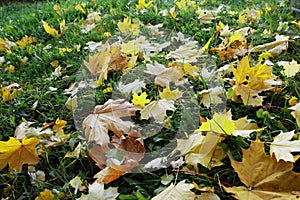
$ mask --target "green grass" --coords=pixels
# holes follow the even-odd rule
[[[43,123],[53,123],[58,118],[68,121],[64,131],[71,134],[70,138],[62,145],[49,149],[40,155],[40,161],[34,168],[44,171],[46,175],[46,181],[32,183],[28,174],[28,167],[24,164],[22,172],[9,172],[7,167],[0,171],[0,198],[19,199],[33,199],[46,189],[52,190],[56,199],[62,196],[66,199],[75,199],[80,197],[83,192],[74,193],[74,189],[67,183],[76,176],[80,176],[86,186],[94,181],[93,176],[100,170],[89,157],[69,158],[64,158],[66,153],[73,150],[82,139],[80,131],[76,129],[72,111],[68,110],[65,105],[69,95],[65,95],[65,90],[76,81],[78,71],[83,65],[83,60],[87,59],[89,52],[85,47],[87,42],[92,41],[97,42],[108,39],[105,33],[109,32],[113,35],[118,33],[117,23],[126,16],[139,19],[145,25],[150,23],[154,25],[162,23],[164,28],[175,32],[179,31],[197,40],[200,46],[204,46],[208,40],[215,32],[216,25],[221,21],[234,29],[249,26],[257,31],[247,37],[248,44],[253,46],[273,41],[276,34],[291,35],[299,35],[299,29],[292,21],[296,20],[288,7],[280,7],[276,0],[263,1],[254,0],[241,4],[233,0],[225,2],[227,6],[212,23],[204,24],[199,21],[195,12],[176,9],[178,21],[169,16],[162,17],[158,12],[165,9],[169,9],[174,6],[174,2],[158,0],[146,13],[137,12],[135,8],[136,1],[131,0],[121,1],[108,1],[104,0],[86,1],[85,14],[74,8],[82,1],[71,0],[63,1],[56,0],[31,3],[6,3],[0,4],[0,38],[16,42],[26,35],[36,38],[36,42],[26,46],[24,49],[18,46],[11,49],[11,52],[0,51],[0,57],[4,56],[5,61],[0,68],[0,83],[8,85],[12,82],[20,83],[23,91],[16,99],[0,103],[0,140],[5,141],[14,136],[15,128],[25,119],[31,122],[37,122],[32,127],[41,127]],[[233,185],[241,185],[239,178],[230,165],[229,157],[226,157],[222,166],[209,170],[199,165],[199,172],[204,175],[191,175],[181,172],[176,174],[171,167],[148,173],[127,174],[107,185],[118,187],[119,199],[149,199],[167,187],[161,183],[161,176],[168,174],[172,174],[177,177],[178,182],[185,179],[196,182],[199,186],[212,186],[221,199],[233,199],[230,194],[226,194],[219,186],[218,180]],[[295,96],[300,100],[300,74],[292,78],[286,78],[279,72],[283,69],[275,64],[272,72],[284,81],[281,92],[265,92],[266,99],[264,106],[252,107],[228,100],[227,109],[231,109],[234,119],[247,116],[257,122],[260,127],[267,127],[259,138],[264,141],[270,141],[278,134],[279,130],[290,131],[294,129],[298,130],[295,120],[287,109],[290,97]],[[145,140],[146,147],[149,151],[159,149],[172,140],[172,136],[165,133],[174,134],[178,129],[180,118],[179,113],[173,112],[174,120],[169,129],[164,129],[158,134]],[[221,146],[236,159],[241,159],[241,149],[249,146],[249,140],[241,137],[234,138],[227,136]],[[96,92],[96,103],[102,104],[112,97],[110,93],[104,94],[103,90],[108,86],[114,88],[122,74],[115,72],[109,74],[109,79]],[[100,11],[101,21],[97,26],[98,29],[87,33],[82,33],[78,25],[84,22],[90,11]],[[281,60],[295,60],[300,62],[300,40],[297,38],[290,42],[289,50],[271,61],[275,63]],[[240,24],[236,21],[239,16],[239,12],[247,8],[262,9],[262,14],[259,23],[255,22]],[[42,24],[42,20],[59,30],[59,24],[64,19],[68,28],[61,37],[54,37],[46,33]],[[223,1],[218,0],[200,4],[202,9],[216,9]],[[58,77],[51,75],[55,69],[50,63],[55,60],[59,60],[62,76]],[[206,86],[200,80],[191,83],[198,93]],[[290,29],[277,31],[278,23],[286,20]],[[158,88],[148,87],[149,97],[154,99],[158,92]],[[200,106],[202,117],[210,117],[210,110]],[[57,14],[53,8],[55,4],[66,10],[61,15]],[[221,67],[233,60],[225,60],[222,64],[217,56],[216,61],[217,67]],[[271,8],[277,7],[273,13],[265,11],[266,1]],[[14,73],[4,70],[12,64],[15,68]],[[60,53],[60,48],[70,48],[72,52]],[[262,34],[265,29],[269,29],[271,34],[263,37]],[[215,46],[221,42],[217,39],[212,42],[211,46]],[[56,92],[49,90],[49,86],[57,88]],[[22,64],[21,59],[28,57],[27,62]],[[228,15],[229,11],[236,11],[233,16]],[[184,166],[183,170],[190,170],[189,166]],[[253,55],[256,61],[259,55]],[[166,58],[154,58],[161,61]],[[250,139],[256,139],[254,133]],[[32,107],[37,101],[37,108]],[[299,167],[297,162],[294,167]]]

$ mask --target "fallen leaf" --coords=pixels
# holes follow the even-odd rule
[[[277,161],[281,160],[281,159],[287,162],[295,162],[294,156],[290,153],[295,152],[300,152],[300,141],[298,140],[290,141],[294,135],[294,131],[286,132],[285,133],[281,131],[281,133],[275,137],[273,142],[271,143],[270,148],[270,153],[271,155],[274,154]]]
[[[37,164],[39,161],[39,159],[35,149],[40,140],[36,138],[28,138],[24,137],[22,140],[22,144],[18,139],[11,137],[8,141],[4,142],[5,141],[0,141],[0,169],[2,169],[7,165],[9,165],[9,171],[11,171],[14,169],[20,172],[22,169],[23,164]]]
[[[118,90],[123,93],[129,94],[132,93],[140,93],[142,92],[142,88],[145,88],[146,85],[143,80],[141,81],[138,79],[137,79],[132,82],[125,85],[121,82],[120,81],[117,87],[117,91]]]
[[[201,99],[200,104],[202,104],[206,107],[208,108],[212,105],[210,104],[217,105],[223,103],[224,103],[225,99],[221,99],[222,95],[224,96],[224,88],[220,86],[216,86],[218,87],[211,88],[207,90],[202,90],[199,94],[201,95]]]
[[[135,114],[138,109],[137,107],[122,99],[115,100],[109,99],[105,104],[96,106],[94,109],[94,113],[89,115],[84,119],[83,124],[84,134],[88,142],[94,141],[101,146],[105,145],[109,143],[109,139],[108,130],[112,131],[116,135],[119,137],[125,133],[129,133],[130,128],[134,126],[133,122],[129,121],[124,121],[120,118],[128,116],[135,116]]]
[[[150,99],[147,99],[147,95],[146,92],[144,92],[139,95],[135,92],[134,94],[133,92],[133,97],[132,102],[134,105],[139,106],[142,108],[144,108],[146,104],[150,103]]]
[[[265,129],[263,128],[259,128],[257,124],[253,122],[248,122],[250,121],[246,118],[248,117],[244,117],[236,120],[233,120],[236,127],[236,130],[231,134],[235,136],[250,137],[250,134],[253,132],[259,132]]]
[[[118,188],[116,187],[110,187],[106,189],[104,189],[104,184],[97,181],[93,182],[95,183],[89,185],[89,193],[87,194],[82,194],[80,198],[76,199],[79,200],[110,200],[117,199],[118,195],[119,197]]]
[[[233,88],[233,93],[232,100],[237,101],[239,95],[246,106],[247,105],[257,106],[262,105],[263,97],[258,94],[263,91],[270,90],[276,85],[280,85],[280,82],[274,80],[274,76],[272,73],[272,67],[258,63],[255,67],[250,67],[248,55],[238,62],[237,68],[231,67],[236,80],[235,86]]]
[[[186,63],[190,63],[197,62],[197,58],[198,58],[201,56],[202,52],[200,51],[200,47],[198,47],[198,42],[196,41],[189,41],[182,45],[180,46],[175,50],[168,53],[167,58],[172,58],[179,62]]]
[[[277,64],[284,67],[284,69],[283,73],[288,77],[292,77],[296,75],[300,70],[300,64],[298,64],[294,59],[290,62],[286,61],[281,61],[277,62]]]
[[[131,34],[135,36],[137,36],[138,35],[140,31],[139,26],[139,20],[137,19],[132,19],[128,17],[127,17],[123,19],[123,22],[119,21],[117,24],[118,27],[121,32],[125,34]]]
[[[55,37],[59,37],[61,36],[58,32],[53,26],[49,26],[49,24],[47,22],[43,21],[42,21],[44,29],[46,32],[47,33],[50,35],[54,36]]]
[[[233,120],[229,119],[224,113],[223,115],[221,114],[215,113],[212,119],[206,122],[203,122],[199,129],[197,130],[202,131],[212,131],[217,133],[230,135],[235,131],[236,127]]]
[[[292,192],[300,190],[300,174],[293,171],[293,163],[280,160],[278,163],[275,158],[268,155],[264,152],[264,143],[257,141],[252,141],[249,149],[242,149],[243,157],[242,162],[235,161],[231,157],[231,164],[235,171],[238,175],[240,179],[246,186],[233,187],[229,188],[224,187],[226,192],[233,193],[236,198],[241,199],[297,199],[297,195],[293,195]]]
[[[54,200],[55,198],[55,197],[52,191],[47,189],[43,190],[45,191],[40,192],[39,196],[34,199],[36,200]]]
[[[138,3],[137,5],[136,3],[136,8],[139,10],[143,9],[147,9],[152,5],[153,1],[151,0],[147,3],[146,4],[145,0],[139,0]]]
[[[189,183],[185,183],[185,180],[184,180],[175,185],[172,182],[169,187],[168,187],[156,196],[151,199],[154,200],[167,200],[165,199],[172,200],[179,200],[177,199],[184,200],[188,200],[195,199],[196,195],[195,193],[190,190],[194,188],[194,185]]]
[[[166,89],[165,87],[161,93],[159,90],[159,95],[162,99],[171,100],[175,100],[181,97],[183,93],[184,92],[179,91],[179,89],[178,88],[174,90],[170,90],[170,89],[168,86]]]
[[[168,110],[172,110],[172,111],[176,109],[174,106],[174,102],[172,100],[168,100],[162,99],[160,100],[151,102],[147,105],[141,110],[141,119],[148,119],[151,117],[153,117],[157,123],[163,123],[165,118],[167,115],[166,111]]]
[[[298,127],[300,127],[300,103],[297,103],[297,104],[293,106],[288,108],[289,110],[293,110],[291,113],[291,114],[296,120],[296,124],[297,122]]]
[[[74,194],[77,194],[78,190],[81,191],[85,190],[87,188],[81,184],[83,183],[80,177],[78,176],[77,176],[75,177],[71,180],[70,179],[69,183],[71,186],[72,187],[75,189]]]
[[[155,78],[154,83],[163,87],[169,87],[170,82],[175,82],[179,80],[184,74],[183,70],[176,68],[178,67],[173,67],[167,68],[163,65],[156,62],[154,64],[146,64],[147,70],[145,72],[155,76]]]
[[[275,40],[276,41],[254,47],[249,52],[266,51],[272,54],[273,57],[277,57],[283,51],[288,49],[289,36],[277,35],[276,34]]]

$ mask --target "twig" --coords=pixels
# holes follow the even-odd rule
[[[177,173],[180,172],[189,174],[196,175],[201,177],[205,177],[213,181],[217,181],[217,180],[214,180],[216,179],[210,176],[205,176],[207,175],[203,174],[197,172],[186,170],[172,170],[173,173]],[[219,182],[228,187],[232,187],[234,186],[226,182],[219,180],[218,181]]]

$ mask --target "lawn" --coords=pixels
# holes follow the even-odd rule
[[[228,1],[212,0],[194,1],[188,0],[116,1],[94,0],[85,1],[63,0],[26,2],[0,3],[0,193],[1,199],[119,199],[123,200],[150,199],[298,199],[300,192],[300,139],[299,135],[300,117],[300,21],[294,1],[263,0]]]

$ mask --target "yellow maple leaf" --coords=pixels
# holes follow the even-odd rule
[[[283,73],[288,77],[292,77],[296,75],[300,70],[300,64],[298,64],[294,59],[290,62],[286,61],[281,61],[277,62],[277,64],[284,67],[284,71],[281,73]]]
[[[215,113],[212,119],[206,122],[203,122],[199,129],[199,131],[211,131],[222,134],[227,134],[229,135],[235,131],[236,127],[234,121],[230,119],[225,115],[220,115],[222,114]]]
[[[295,106],[298,102],[298,98],[294,96],[292,96],[289,100],[288,102],[290,106]]]
[[[262,105],[263,98],[258,93],[274,88],[274,85],[278,85],[281,83],[275,81],[272,72],[272,67],[258,63],[255,67],[250,67],[248,55],[238,62],[237,68],[231,67],[236,80],[235,86],[233,88],[234,92],[232,98],[234,101],[238,100],[238,96],[240,96],[244,104],[247,105],[257,106]]]
[[[180,98],[182,96],[182,92],[181,91],[180,92],[178,88],[174,90],[170,90],[170,89],[168,86],[166,89],[165,87],[161,93],[159,90],[159,94],[161,98],[168,100],[174,100]]]
[[[140,20],[136,19],[131,20],[131,18],[127,17],[125,18],[124,18],[123,22],[119,21],[117,24],[118,27],[121,32],[125,34],[131,34],[135,36],[138,35],[140,30],[139,29],[139,21]]]
[[[64,120],[60,120],[58,117],[55,122],[55,124],[52,129],[52,130],[56,132],[60,130],[61,129],[65,128],[67,123],[68,122]]]
[[[27,44],[32,44],[30,43],[36,42],[36,38],[31,36],[30,37],[26,36],[23,36],[25,37],[21,37],[23,38],[15,43],[20,46],[21,46],[24,50]]]
[[[262,53],[259,55],[258,61],[261,62],[265,60],[267,60],[271,57],[273,57],[271,53],[267,51]]]
[[[46,189],[46,191],[45,189],[42,193],[41,191],[40,194],[35,200],[54,200],[54,196],[55,197],[51,190]]]
[[[133,95],[132,103],[137,106],[139,106],[143,108],[144,108],[146,104],[150,103],[150,101],[151,100],[147,99],[147,95],[146,92],[144,92],[139,95],[135,92]]]
[[[17,138],[11,137],[8,141],[4,142],[5,141],[0,141],[0,169],[2,169],[7,165],[9,165],[9,171],[11,171],[14,169],[20,172],[22,169],[22,165],[25,164],[37,164],[39,160],[38,156],[36,152],[35,147],[39,142],[39,138],[28,138],[24,137],[22,140],[22,144]]]
[[[60,35],[56,29],[52,26],[50,26],[47,22],[43,21],[42,21],[44,29],[46,32],[47,33],[50,35],[57,37],[60,37]]]
[[[140,49],[140,45],[138,44],[136,44],[136,40],[132,40],[127,43],[125,43],[121,44],[121,52],[125,53],[126,54],[130,54],[135,55],[139,53]]]
[[[177,1],[176,3],[177,7],[181,10],[185,10],[186,11],[188,9],[186,0],[180,0],[182,1]]]
[[[151,6],[153,2],[152,0],[147,3],[146,4],[145,0],[139,0],[137,5],[136,6],[136,7],[138,10],[145,9],[149,8]]]

